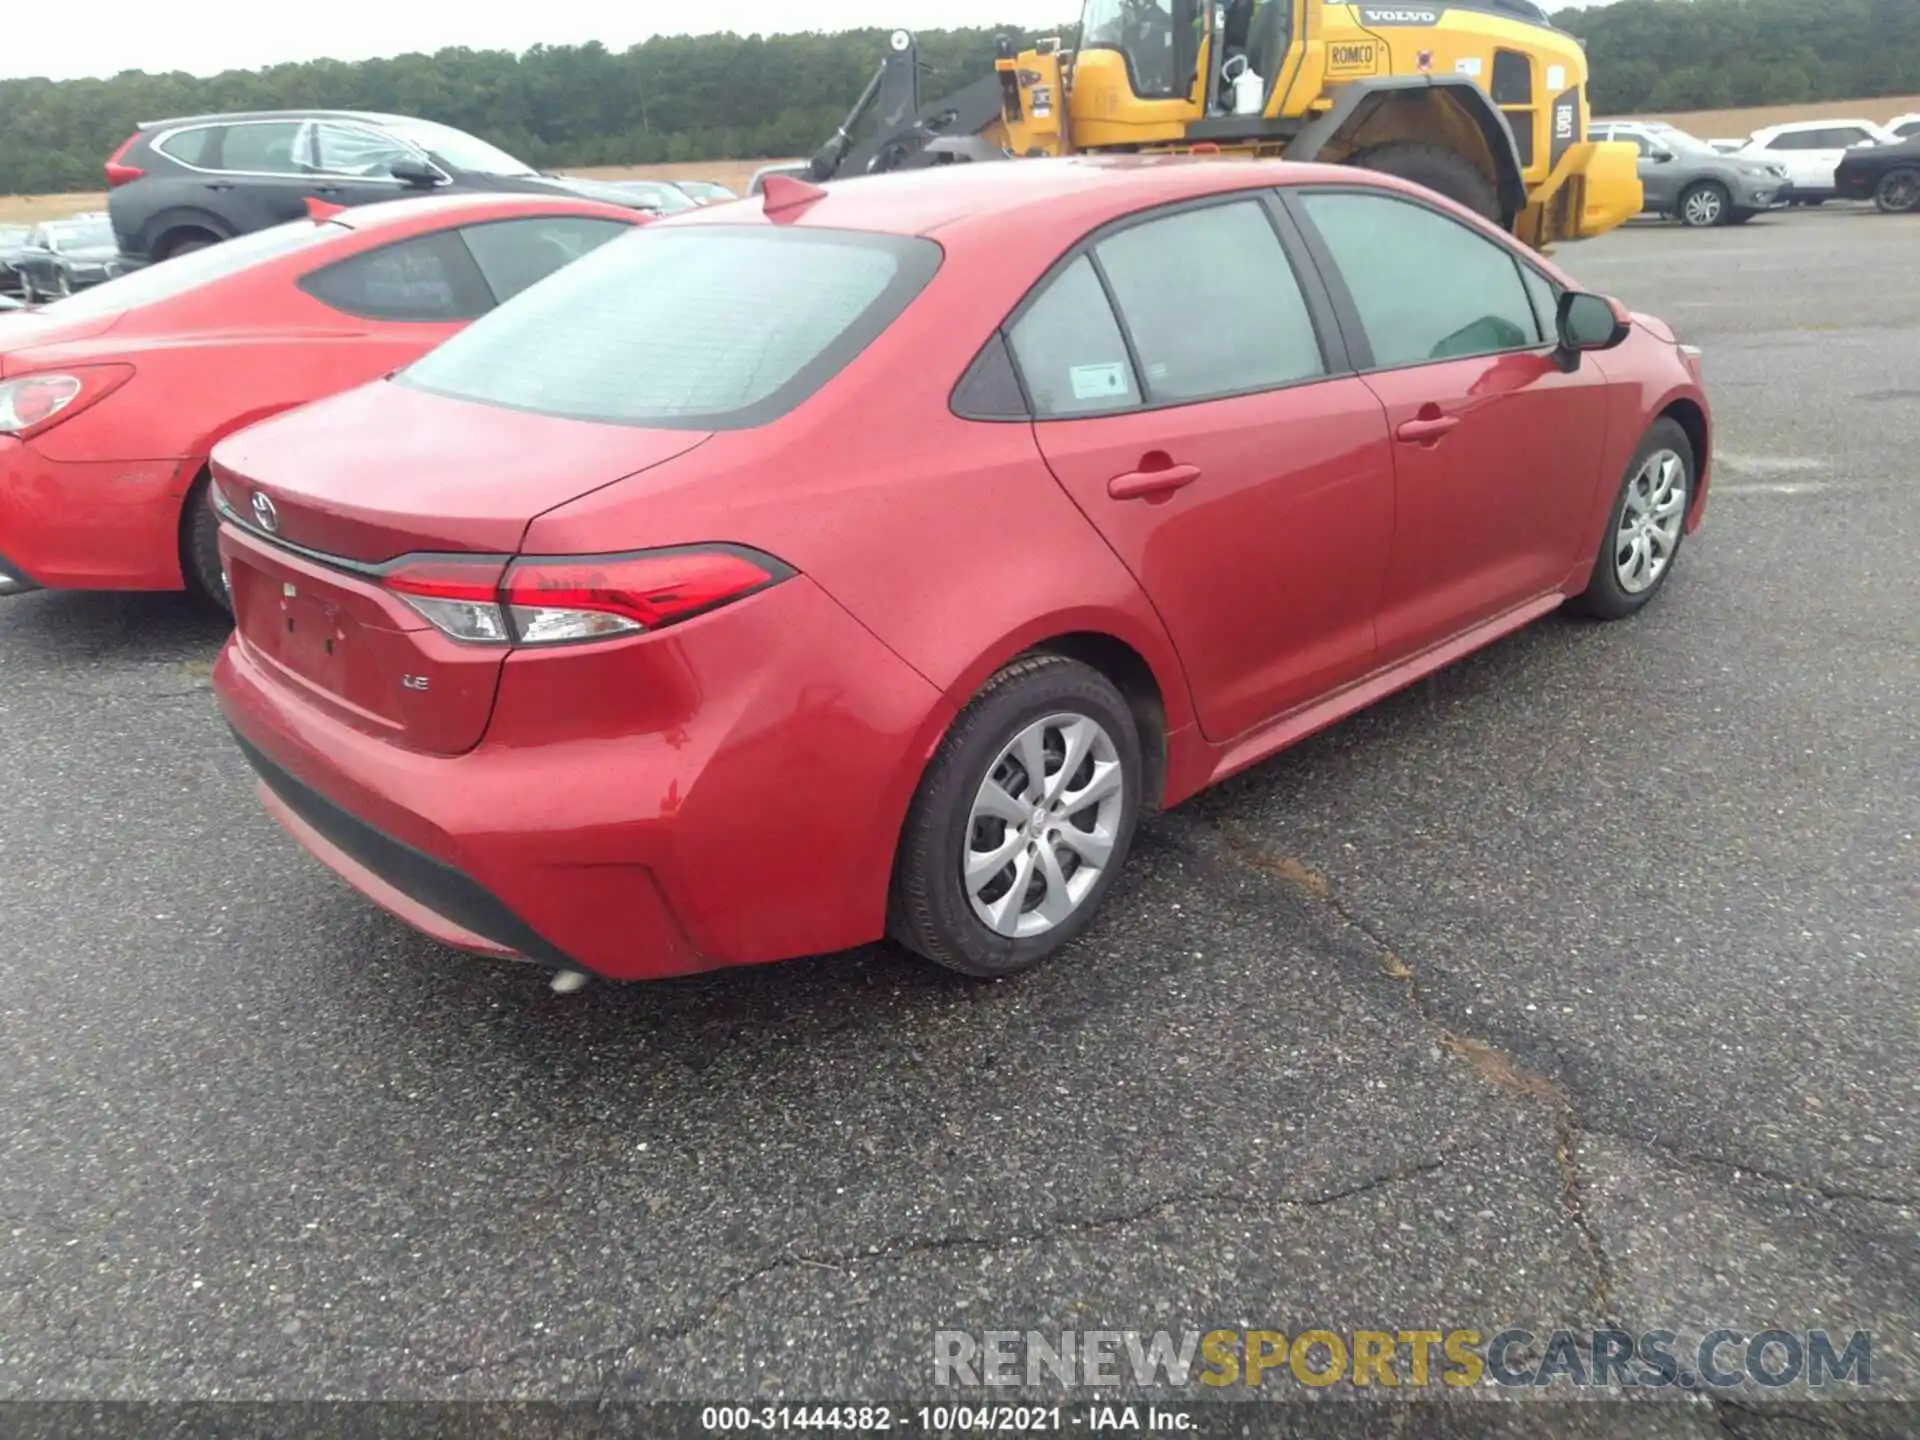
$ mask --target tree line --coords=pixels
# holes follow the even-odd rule
[[[325,59],[207,77],[130,71],[108,79],[0,81],[0,193],[40,193],[98,188],[104,160],[142,121],[203,112],[310,107],[380,110],[431,118],[483,136],[540,169],[809,154],[837,127],[885,50],[887,31],[860,29],[828,34],[662,36],[616,53],[597,43],[534,48],[523,54],[462,48],[351,63]],[[1618,114],[1866,97],[1920,89],[1920,4],[1913,0],[1620,0],[1616,3],[1558,11],[1554,21],[1587,44],[1594,113]],[[999,34],[1031,38],[1016,26],[919,32],[929,99],[987,73]]]

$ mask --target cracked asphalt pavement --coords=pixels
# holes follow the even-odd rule
[[[936,1329],[1468,1328],[1872,1331],[1875,1394],[1920,1398],[1920,571],[1920,222],[1835,210],[1698,234],[1641,224],[1563,253],[1571,270],[1704,345],[1721,446],[1708,520],[1653,608],[1613,627],[1551,618],[1146,826],[1122,886],[1095,929],[1064,958],[1021,982],[973,987],[883,948],[683,981],[553,996],[532,971],[459,957],[416,937],[333,881],[264,816],[205,686],[222,629],[176,598],[36,594],[0,605],[0,1396],[17,1398],[926,1397]],[[1677,1398],[1631,1412],[1662,1434],[1910,1433],[1910,1408],[1823,1405],[1783,1414],[1781,1395],[1749,1387],[1720,1402]]]

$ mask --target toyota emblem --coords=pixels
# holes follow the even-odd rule
[[[270,534],[278,533],[279,523],[276,507],[266,494],[256,491],[252,498],[251,507],[254,518],[259,528]]]

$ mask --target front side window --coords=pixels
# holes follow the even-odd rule
[[[1083,254],[1057,274],[1008,331],[1008,339],[1036,416],[1060,419],[1134,408],[1141,401],[1126,344],[1091,259]]]
[[[1082,15],[1081,50],[1100,48],[1117,51],[1124,56],[1133,90],[1140,96],[1169,96],[1184,92],[1190,82],[1193,37],[1181,33],[1173,0],[1088,0]]]
[[[502,306],[401,373],[399,382],[460,399],[569,418],[674,429],[735,429],[764,424],[794,408],[839,373],[897,318],[937,271],[943,252],[927,239],[799,227],[660,227],[644,227],[600,248]]]
[[[1353,300],[1377,367],[1390,368],[1529,347],[1542,342],[1542,333],[1514,256],[1507,249],[1421,204],[1388,197],[1348,192],[1322,192],[1303,195],[1303,208],[1324,239]]]
[[[1196,400],[1267,388],[1324,375],[1326,370],[1303,294],[1276,233],[1259,200],[1248,199],[1181,212],[1130,226],[1099,241],[1094,249],[1138,355],[1148,400],[1156,404]]]
[[[617,221],[571,216],[554,216],[491,222],[467,227],[461,233],[496,301],[502,303],[631,228]]]
[[[321,173],[358,178],[388,178],[393,161],[405,158],[417,158],[416,153],[403,143],[371,129],[323,122],[314,126],[316,165]]]
[[[406,322],[450,322],[471,319],[491,309],[492,300],[473,258],[455,232],[437,232],[403,240],[356,255],[302,277],[300,287],[330,307],[357,317]]]
[[[305,161],[305,151],[298,146],[303,130],[302,123],[290,121],[235,124],[227,127],[220,146],[219,169],[233,172],[276,175],[299,175],[309,173],[310,167]]]

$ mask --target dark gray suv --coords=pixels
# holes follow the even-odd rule
[[[311,199],[343,207],[447,190],[569,193],[645,210],[638,198],[604,183],[545,175],[479,138],[437,122],[369,112],[302,110],[203,115],[144,123],[108,160],[109,210],[117,243],[130,266],[156,261],[306,215]]]

